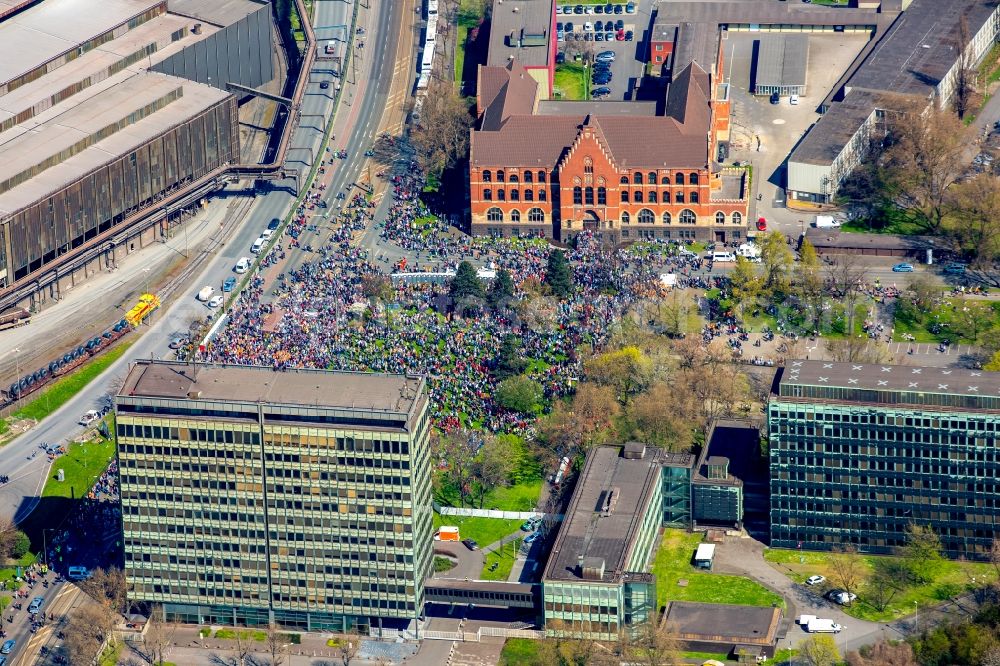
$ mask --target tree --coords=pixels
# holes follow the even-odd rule
[[[396,294],[395,290],[389,277],[381,274],[367,274],[362,276],[362,292],[365,298],[368,299],[376,308],[380,303],[383,307],[395,300]],[[386,306],[385,311],[385,323],[388,327],[389,319],[388,309]]]
[[[866,573],[864,565],[858,555],[857,548],[852,545],[848,545],[841,548],[835,548],[830,560],[832,572],[832,581],[849,594],[857,594],[859,586],[864,579]]]
[[[288,650],[291,643],[291,637],[286,633],[279,631],[275,624],[270,624],[267,629],[266,640],[267,651],[270,656],[270,666],[282,666],[288,655]]]
[[[611,387],[620,403],[626,404],[632,396],[644,387],[652,372],[652,365],[649,358],[635,346],[627,346],[618,350],[606,352],[591,359],[585,364],[585,370],[588,377],[598,384]]]
[[[253,666],[251,661],[254,650],[253,639],[249,631],[235,628],[232,640],[233,666]]]
[[[15,546],[19,539],[19,535],[24,533],[19,531],[12,520],[8,518],[2,518],[0,521],[0,557],[6,559],[12,557]]]
[[[891,354],[886,347],[870,340],[867,336],[848,335],[841,339],[828,339],[825,345],[833,361],[871,364],[884,363],[891,360]]]
[[[744,257],[737,257],[736,264],[729,277],[733,297],[738,305],[741,319],[745,316],[746,307],[755,305],[763,289],[763,283],[755,268],[754,264]]]
[[[886,558],[876,558],[873,562],[873,571],[866,584],[865,591],[865,599],[879,612],[884,612],[897,594],[908,586],[909,574],[905,566],[897,560]]]
[[[820,259],[813,245],[809,240],[804,238],[799,251],[799,262],[795,265],[793,290],[809,307],[811,312],[812,328],[817,331],[820,326],[820,320],[823,310],[823,304],[825,292]]]
[[[487,301],[491,309],[495,311],[505,309],[514,298],[515,292],[514,282],[509,271],[505,269],[498,270],[495,278],[487,294]]]
[[[772,231],[765,234],[756,241],[760,244],[763,287],[773,294],[786,291],[788,287],[788,276],[794,260],[794,255],[783,234],[777,231]]]
[[[978,301],[966,301],[956,308],[953,315],[953,322],[956,330],[960,332],[961,336],[968,339],[977,340],[987,331],[992,328],[997,315],[989,303]]]
[[[464,505],[471,493],[471,482],[473,478],[476,444],[468,431],[459,430],[446,433],[441,433],[432,437],[432,448],[437,458],[446,465],[443,470],[440,478],[454,488],[459,495],[460,502]]]
[[[469,130],[472,126],[473,120],[468,103],[457,92],[452,82],[432,79],[425,97],[419,120],[412,132],[412,142],[422,166],[427,172],[440,173],[453,166],[468,155]]]
[[[545,282],[551,290],[553,295],[560,299],[564,299],[570,296],[573,291],[573,278],[571,269],[563,251],[558,249],[552,249],[548,256],[547,266],[545,276]]]
[[[85,604],[75,609],[70,615],[63,633],[67,653],[71,666],[83,665],[90,666],[93,662],[103,643],[104,639],[113,628],[113,622],[105,611],[96,604]]]
[[[952,99],[952,104],[958,119],[964,119],[972,109],[976,95],[975,83],[977,76],[974,50],[970,48],[970,31],[966,14],[961,14],[959,24],[958,43],[955,45],[959,54],[958,65],[955,77],[955,87]]]
[[[488,439],[480,449],[474,462],[474,473],[478,482],[478,498],[479,508],[483,508],[484,499],[487,493],[495,488],[508,486],[520,457],[512,439],[508,437],[493,437]]]
[[[342,666],[349,666],[357,655],[360,649],[360,641],[357,635],[352,634],[348,634],[338,639],[337,650],[337,654]]]
[[[140,655],[146,663],[152,666],[157,666],[165,662],[168,650],[172,641],[176,626],[163,620],[162,610],[158,606],[154,606],[150,611],[148,622],[142,638],[142,647]]]
[[[797,657],[810,666],[836,666],[841,660],[840,655],[833,637],[825,634],[811,636],[798,644]]]
[[[493,374],[496,379],[503,380],[521,374],[528,363],[523,357],[518,338],[512,334],[508,334],[502,339],[501,344],[494,366]]]
[[[939,572],[944,561],[940,539],[931,526],[911,523],[906,526],[906,543],[899,551],[914,583],[921,584],[932,582],[935,575]]]
[[[122,615],[128,610],[127,583],[123,570],[116,568],[110,568],[106,570],[102,568],[96,568],[90,574],[89,578],[80,582],[79,587],[101,604],[109,609],[116,615]]]
[[[859,651],[855,651],[848,654],[847,659],[848,666],[919,666],[910,645],[904,642],[890,642],[880,639],[874,645],[864,647]]]
[[[635,637],[631,639],[631,650],[623,649],[623,657],[627,653],[633,657],[632,664],[636,662],[650,666],[667,666],[683,662],[681,646],[673,629],[665,625],[661,620],[662,616],[658,613],[651,612],[650,617],[638,627]],[[624,630],[623,634],[628,634],[628,630]]]
[[[10,549],[10,556],[15,559],[19,559],[28,553],[31,545],[29,537],[22,530],[16,530],[13,543]]]
[[[925,108],[921,105],[891,112],[891,145],[885,154],[884,194],[905,218],[927,234],[940,232],[948,215],[952,212],[952,195],[949,190],[965,169],[964,152],[971,143],[970,131],[954,113],[931,106]]]
[[[526,414],[538,414],[542,408],[543,390],[539,383],[525,376],[521,375],[503,380],[496,389],[495,396],[497,404],[507,410]]]
[[[456,302],[466,300],[470,298],[482,299],[485,295],[485,291],[482,283],[477,274],[475,267],[469,261],[462,261],[458,267],[455,276],[452,278],[449,291],[450,295]]]
[[[636,396],[628,411],[634,428],[634,437],[642,441],[651,443],[671,451],[687,451],[692,447],[695,424],[685,416],[687,412],[679,408],[685,401],[678,399],[676,389],[667,382],[661,382],[653,385],[646,391]],[[665,408],[668,404],[675,408]]]
[[[572,455],[577,451],[592,447],[610,439],[612,435],[612,425],[622,411],[611,388],[584,381],[579,385],[571,403],[556,400],[551,414],[539,423],[540,430],[547,443],[561,455]]]
[[[689,323],[691,312],[691,305],[681,297],[681,290],[673,289],[668,300],[664,299],[657,299],[654,313],[652,313],[654,325],[659,327],[661,333],[672,339],[682,337],[689,332]]]
[[[986,276],[992,275],[991,269],[1000,259],[1000,177],[988,173],[984,173],[952,186],[951,193],[955,214],[948,217],[946,221],[946,230],[956,246],[962,253],[972,257],[972,267],[983,269]]]

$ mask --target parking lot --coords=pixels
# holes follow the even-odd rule
[[[608,100],[631,100],[639,98],[638,89],[642,81],[647,45],[647,40],[654,0],[637,0],[631,3],[582,4],[570,3],[556,5],[556,22],[564,27],[561,33],[557,29],[558,51],[565,55],[567,62],[572,62],[575,54],[589,51],[595,55],[604,51],[613,51],[616,56],[610,68],[611,81],[607,83],[591,83],[591,90],[603,87],[610,88],[610,94],[600,98]],[[630,5],[634,13],[627,13]],[[568,30],[568,24],[572,24],[574,29]],[[610,20],[612,28],[605,27]],[[567,8],[571,10],[570,14],[564,13]],[[618,41],[619,35],[625,39]]]

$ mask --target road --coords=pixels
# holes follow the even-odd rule
[[[204,285],[213,285],[218,292],[240,257],[251,256],[249,250],[254,240],[272,219],[283,219],[296,200],[293,181],[278,181],[256,195],[245,221],[235,228],[187,289],[180,292],[174,302],[164,304],[128,351],[82,392],[73,398],[27,433],[4,447],[0,459],[0,472],[10,476],[12,481],[0,488],[0,516],[23,518],[34,508],[50,467],[44,455],[28,458],[40,443],[69,441],[84,431],[77,421],[84,412],[106,405],[118,380],[124,377],[131,363],[140,358],[170,358],[173,354],[168,347],[170,334],[188,330],[190,322],[208,317],[210,310],[194,296]],[[313,158],[322,152],[326,128],[334,109],[335,85],[322,89],[321,82],[335,80],[331,73],[329,61],[317,60],[312,70],[302,106],[302,120],[294,130],[286,163],[298,167],[307,173]],[[368,146],[386,99],[384,94],[389,82],[380,81],[375,85],[362,85],[345,99],[337,117],[350,113],[350,132],[339,141],[355,158],[341,162],[334,174],[339,183],[354,182],[361,167],[363,152]],[[362,9],[360,20],[370,15],[380,38],[370,40],[357,74],[358,81],[379,81],[365,75],[364,63],[376,63],[375,77],[383,75],[395,52],[396,34],[383,31],[398,23],[401,13],[401,3],[373,1],[370,9]],[[353,5],[345,0],[317,0],[315,21],[318,26],[351,25]]]

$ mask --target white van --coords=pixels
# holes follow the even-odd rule
[[[241,274],[246,273],[249,269],[252,260],[247,257],[241,257],[237,263],[234,268],[234,270],[237,274]]]
[[[260,253],[267,239],[261,237],[256,239],[251,248],[251,253],[256,254]]]
[[[724,252],[714,251],[709,254],[708,258],[714,263],[727,262],[736,262],[736,255],[731,252]]]
[[[271,238],[270,237],[273,235],[273,231],[269,229],[265,229],[261,234],[260,237],[266,240]]]
[[[839,228],[841,224],[840,220],[830,215],[815,215],[813,222],[813,226],[817,228]]]

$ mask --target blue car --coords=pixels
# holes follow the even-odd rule
[[[528,535],[524,540],[524,544],[531,544],[540,538],[541,538],[542,534],[540,531],[535,531]]]
[[[12,639],[5,641],[0,649],[0,654],[10,654],[15,647],[16,641]]]
[[[893,266],[892,269],[893,272],[913,272],[914,268],[911,264],[903,262],[905,263],[900,263]]]
[[[229,292],[233,291],[236,285],[236,279],[233,277],[227,277],[223,284],[223,292]]]

